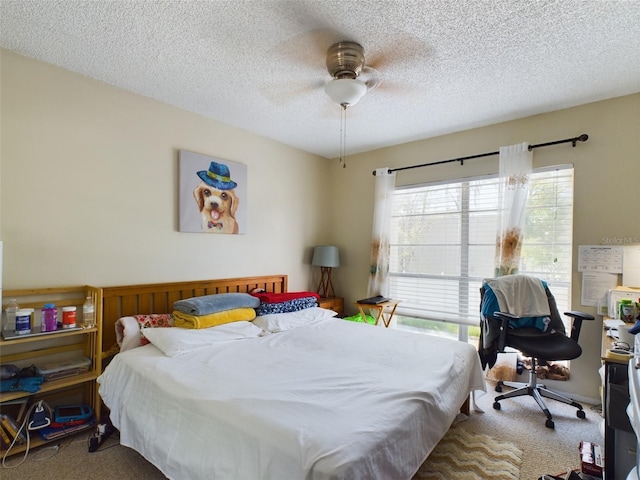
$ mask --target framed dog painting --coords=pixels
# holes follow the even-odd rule
[[[184,232],[199,232],[217,234],[242,234],[247,232],[247,204],[246,200],[247,184],[247,166],[239,163],[215,158],[206,155],[180,150],[179,155],[179,231]]]

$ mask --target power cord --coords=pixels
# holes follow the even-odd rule
[[[2,464],[3,468],[14,468],[24,463],[28,455],[30,448],[30,431],[36,430],[50,425],[51,409],[42,399],[37,403],[32,405],[27,412],[22,423],[17,433],[2,458]],[[6,458],[20,437],[20,433],[25,429],[26,445],[24,454],[21,460],[17,463],[13,465],[6,465]],[[48,417],[45,412],[45,406],[48,411]],[[33,419],[29,422],[29,419],[33,413]],[[58,444],[55,448],[60,446]],[[29,423],[27,427],[27,421]]]
[[[57,444],[50,446],[46,447],[42,447],[32,454],[31,460],[34,461],[39,462],[47,460],[53,457],[62,452],[65,447],[62,447],[61,444]],[[53,452],[48,452],[48,450],[53,450]],[[50,453],[45,456],[44,453]]]

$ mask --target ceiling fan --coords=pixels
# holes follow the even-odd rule
[[[414,35],[400,31],[391,30],[392,41],[365,32],[360,35],[373,45],[365,50],[366,44],[359,41],[354,41],[352,34],[341,32],[327,26],[304,31],[275,45],[266,52],[266,57],[271,59],[273,79],[261,80],[259,84],[262,95],[274,105],[282,106],[325,90],[326,83],[335,84],[350,82],[332,82],[337,79],[356,79],[365,84],[367,93],[374,91],[384,93],[387,98],[406,98],[408,92],[416,87],[415,77],[411,72],[415,64],[414,59],[422,58],[430,52],[424,42]],[[283,79],[279,72],[289,68],[287,77]],[[329,73],[329,77],[318,75],[324,65],[323,71]]]
[[[344,109],[357,103],[367,92],[377,87],[380,83],[379,73],[373,68],[365,65],[364,48],[356,42],[342,41],[330,46],[327,51],[326,64],[329,73],[333,79],[325,85],[325,91],[330,98]]]
[[[326,63],[327,69],[332,78],[325,86],[325,93],[336,103],[341,107],[341,130],[339,162],[346,169],[346,109],[354,105],[369,91],[377,87],[380,83],[379,76],[376,70],[365,65],[364,49],[359,43],[348,41],[342,41],[331,45],[327,51]]]
[[[346,136],[346,111],[372,91],[384,93],[384,102],[388,104],[390,98],[404,100],[416,86],[415,75],[410,73],[414,65],[413,59],[423,58],[430,53],[424,41],[414,35],[401,31],[392,31],[392,42],[369,32],[360,32],[361,36],[374,45],[365,57],[364,43],[354,41],[352,35],[336,30],[335,26],[315,17],[310,20],[307,11],[299,13],[299,26],[303,31],[272,47],[266,55],[274,58],[273,65],[278,72],[289,65],[291,74],[285,83],[279,75],[276,81],[260,82],[260,91],[273,104],[280,106],[324,91],[330,101],[340,107],[342,116],[340,138],[340,159],[344,167]],[[328,77],[318,75],[323,59]]]

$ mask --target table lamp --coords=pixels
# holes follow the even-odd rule
[[[322,298],[335,297],[331,277],[332,268],[339,267],[339,252],[337,246],[330,246],[324,245],[322,246],[315,246],[312,261],[312,266],[320,266],[321,270],[321,277],[317,289],[318,293]],[[328,295],[330,291],[332,295]]]

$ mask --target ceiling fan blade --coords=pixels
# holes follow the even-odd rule
[[[383,47],[377,48],[373,45],[368,52],[365,45],[365,51],[366,65],[380,71],[385,71],[395,68],[409,68],[412,61],[416,59],[431,55],[432,53],[428,45],[422,40],[415,36],[405,32],[396,31],[394,38],[394,42]]]
[[[284,105],[295,101],[302,96],[309,95],[324,88],[325,83],[330,80],[325,64],[326,46],[336,34],[332,30],[319,29],[301,33],[277,44],[266,52],[267,58],[274,58],[273,62],[263,74],[265,78],[258,87],[261,94],[275,105]]]
[[[300,32],[287,40],[277,45],[273,49],[269,50],[269,54],[279,55],[288,61],[321,67],[326,71],[324,66],[327,50],[330,45],[342,40],[346,40],[345,35],[340,31],[334,21],[323,16],[323,6],[312,3],[305,4],[297,0],[282,0],[269,5],[288,27],[285,31]]]
[[[267,72],[263,72],[266,78],[288,78],[289,87],[283,86],[281,81],[264,82],[260,89],[261,93],[273,103],[279,105],[292,101],[294,97],[316,90],[323,90],[325,85],[331,78],[326,66],[326,58],[328,47],[343,37],[334,30],[328,29],[315,29],[292,37],[267,51],[266,56],[273,56],[275,60]],[[310,78],[316,81],[309,83]]]
[[[271,55],[293,65],[305,65],[310,67],[319,69],[326,72],[325,61],[328,46],[334,43],[334,38],[339,38],[335,31],[322,29],[305,32],[294,36],[272,48],[267,54]]]
[[[273,104],[277,106],[281,106],[290,104],[304,97],[317,94],[317,92],[323,90],[325,83],[320,81],[312,82],[296,82],[291,80],[286,82],[275,81],[271,82],[263,82],[258,88],[260,94]]]
[[[363,67],[362,73],[357,78],[362,81],[366,84],[368,93],[374,90],[381,84],[382,80],[382,76],[379,71],[367,65]]]
[[[382,80],[373,93],[371,94],[377,95],[382,94],[387,95],[387,94],[395,96],[398,100],[407,96],[412,95],[412,92],[417,90],[417,86],[414,84],[403,83],[393,82],[389,82]]]
[[[407,82],[400,82],[394,81],[373,68],[366,65],[362,73],[358,78],[363,81],[364,81],[367,86],[367,95],[378,90],[387,93],[404,94],[415,88],[415,86]],[[391,71],[389,77],[393,77],[392,72]]]

